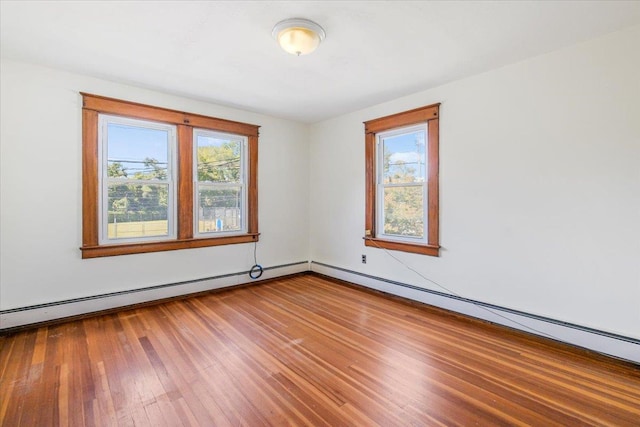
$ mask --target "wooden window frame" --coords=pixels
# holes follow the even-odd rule
[[[82,258],[91,258],[214,246],[232,244],[256,242],[259,240],[258,223],[258,147],[259,126],[110,98],[81,92],[83,98],[82,119],[82,172],[83,176],[82,207],[83,222],[82,229]],[[99,209],[98,120],[100,113],[177,125],[177,220],[177,238],[173,240],[99,245]],[[200,238],[194,238],[193,128],[198,128],[235,134],[247,137],[248,141],[247,157],[247,232],[242,234]]]
[[[439,116],[439,103],[363,122],[365,123],[365,233],[364,242],[365,246],[420,254],[432,256],[439,256]],[[428,171],[428,193],[426,205],[428,222],[426,231],[427,235],[427,244],[410,243],[382,238],[376,229],[377,201],[376,189],[377,171],[376,140],[379,133],[422,123],[426,123],[428,130],[428,149],[427,153]]]

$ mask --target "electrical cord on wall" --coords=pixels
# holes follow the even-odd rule
[[[494,311],[487,307],[477,303],[472,300],[468,299],[435,281],[425,276],[392,254],[390,251],[383,247],[379,246],[375,240],[368,237],[363,238],[368,240],[374,244],[377,248],[382,249],[392,258],[405,267],[419,276],[423,279],[434,284],[440,288],[453,295],[470,302],[477,307],[482,309],[492,314],[537,334],[546,336],[547,337],[561,342],[562,340],[550,334],[529,326]]]
[[[252,268],[251,268],[249,272],[249,276],[254,280],[260,278],[262,275],[264,270],[262,266],[257,263],[257,253],[256,255],[257,247],[257,240],[255,240],[254,243],[254,252],[253,250],[254,258],[254,264]]]

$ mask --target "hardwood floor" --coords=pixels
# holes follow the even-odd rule
[[[0,338],[0,419],[3,426],[93,425],[198,426],[326,425],[331,426],[529,425],[544,426],[600,425],[640,426],[640,367],[413,303],[404,302],[313,275],[302,275],[265,283],[26,331]]]

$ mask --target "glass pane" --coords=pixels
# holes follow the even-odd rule
[[[224,137],[224,135],[208,135],[196,134],[197,164],[197,180],[200,182],[240,182],[241,174],[241,155],[242,139],[236,138]]]
[[[408,133],[382,138],[383,154],[383,183],[405,183],[424,182],[426,175],[426,157],[425,130],[421,130]]]
[[[405,187],[392,187],[384,189],[384,234],[393,235],[422,238],[424,233],[423,189],[423,186],[407,186]]]
[[[242,195],[241,186],[236,187],[218,188],[206,188],[201,187],[198,192],[199,197],[198,214],[198,232],[201,233],[229,231],[237,231],[242,229],[241,221],[242,199]]]
[[[107,174],[108,178],[121,178],[147,180],[166,180],[168,171],[169,132],[165,130],[133,126],[117,123],[108,123],[107,159],[108,167]]]
[[[168,236],[168,185],[164,184],[143,185],[132,183],[108,184],[108,199],[107,203],[108,217],[108,231],[107,235],[109,239],[136,238],[154,236]]]

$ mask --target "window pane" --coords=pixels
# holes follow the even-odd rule
[[[424,229],[423,190],[423,186],[407,186],[405,187],[393,187],[384,189],[384,234],[421,238],[423,237]]]
[[[107,177],[112,178],[121,178],[147,180],[166,180],[168,169],[169,131],[144,127],[139,127],[117,123],[109,123],[107,133],[108,137],[107,146]]]
[[[242,191],[240,186],[222,188],[200,187],[198,193],[199,206],[198,207],[198,233],[236,231],[241,230]]]
[[[107,203],[108,217],[108,231],[107,235],[108,239],[137,238],[153,236],[168,236],[168,185],[164,184],[143,185],[129,182],[130,183],[108,184],[108,199]]]
[[[238,138],[224,137],[224,135],[207,135],[197,134],[196,138],[197,156],[197,180],[200,182],[241,182],[241,154],[242,140]]]
[[[382,137],[383,153],[383,183],[405,183],[424,182],[426,176],[425,133],[424,129],[404,134],[387,137]]]

